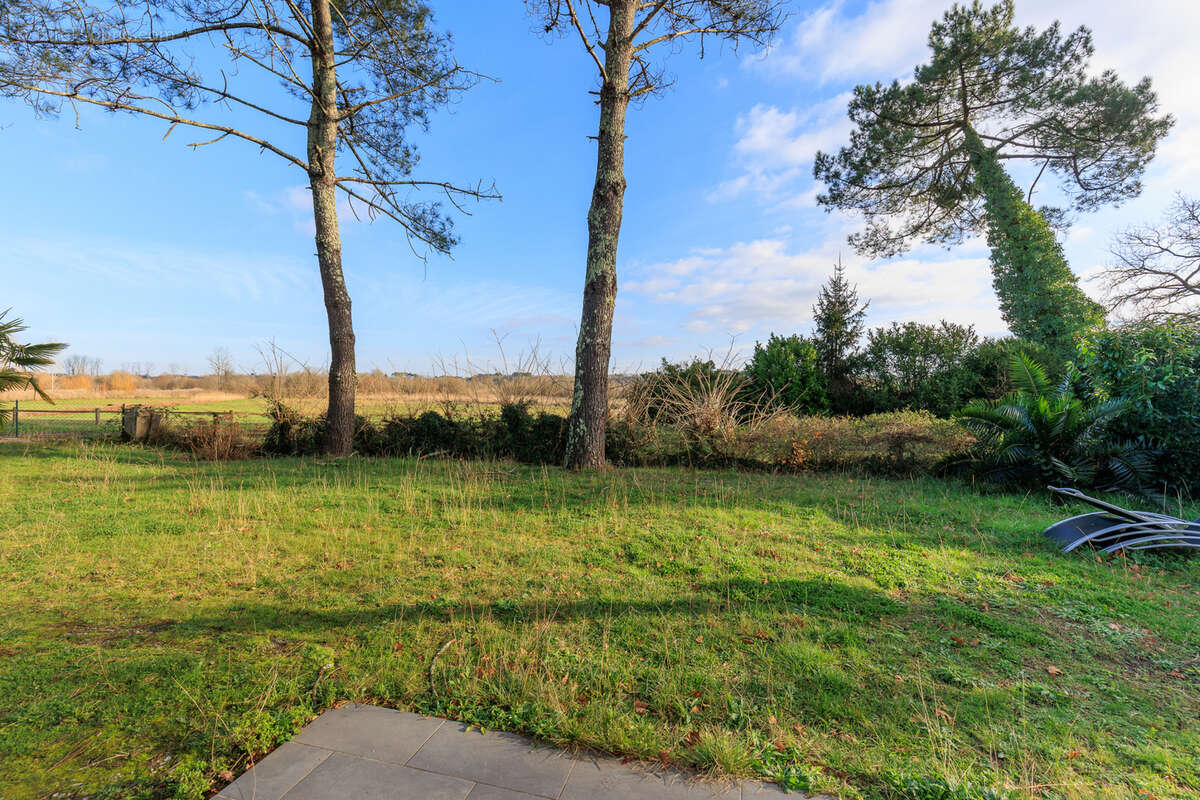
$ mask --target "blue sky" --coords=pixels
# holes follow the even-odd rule
[[[981,242],[948,251],[923,247],[887,263],[861,260],[844,243],[856,220],[816,209],[810,161],[816,149],[834,150],[846,137],[845,95],[856,83],[903,77],[922,59],[929,23],[950,4],[941,0],[877,0],[873,2],[795,3],[793,16],[768,55],[680,49],[667,59],[675,86],[630,111],[626,203],[620,251],[613,366],[624,371],[711,350],[747,352],[770,332],[806,332],[816,291],[840,253],[871,307],[870,323],[948,318],[989,334],[1003,333]],[[198,371],[213,348],[226,346],[245,369],[257,367],[255,344],[269,338],[314,366],[327,360],[327,335],[311,235],[311,211],[303,174],[274,157],[232,140],[195,150],[185,146],[197,136],[150,120],[89,110],[38,121],[24,105],[0,104],[0,138],[9,157],[9,187],[0,206],[4,299],[30,326],[30,338],[66,340],[72,352],[103,359],[106,369],[136,363]],[[579,313],[586,239],[585,217],[594,169],[594,66],[575,40],[543,38],[517,0],[443,0],[434,3],[439,26],[454,33],[456,58],[466,66],[492,76],[435,117],[430,132],[417,139],[423,158],[419,176],[467,183],[494,180],[504,201],[480,203],[456,223],[462,242],[451,258],[415,259],[396,225],[342,218],[345,266],[354,307],[360,369],[432,371],[436,361],[496,362],[495,331],[511,355],[536,341],[555,366],[569,367]],[[1139,3],[1018,0],[1022,24],[1090,25],[1095,31],[1098,67],[1116,67],[1127,80],[1153,76],[1165,108],[1179,119],[1135,202],[1078,219],[1064,242],[1074,268],[1088,278],[1105,262],[1109,237],[1123,226],[1159,217],[1175,191],[1188,188],[1200,172],[1200,91],[1193,79],[1200,64],[1185,32],[1200,28],[1200,5],[1187,0],[1145,0]]]

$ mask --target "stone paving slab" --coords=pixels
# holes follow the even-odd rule
[[[218,800],[519,800],[741,800],[781,798],[786,794],[777,786],[756,781],[707,782],[675,772],[624,763],[617,759],[585,755],[573,756],[513,734],[470,730],[460,723],[353,703],[323,713],[291,742],[282,745],[217,795]],[[790,793],[788,797],[803,800],[804,795]]]

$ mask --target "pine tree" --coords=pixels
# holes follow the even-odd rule
[[[817,202],[828,209],[852,210],[862,215],[867,225],[849,239],[860,253],[874,257],[893,257],[919,242],[950,245],[986,232],[992,252],[995,288],[1014,333],[1057,346],[1097,321],[1097,307],[1079,290],[1046,219],[1063,219],[1068,209],[1034,209],[1029,202],[1041,176],[1056,177],[1061,194],[1074,212],[1085,212],[1139,195],[1142,176],[1174,119],[1161,113],[1149,77],[1129,86],[1112,70],[1094,74],[1089,68],[1094,49],[1090,30],[1082,27],[1065,35],[1057,21],[1043,30],[1015,26],[1013,0],[986,7],[976,0],[954,6],[930,29],[930,60],[916,68],[911,81],[859,85],[847,109],[854,126],[848,145],[835,154],[817,153],[813,174],[827,186]],[[1007,169],[1018,164],[1030,164],[1033,181],[1027,192],[1019,192]]]
[[[821,290],[813,310],[815,326],[814,342],[818,353],[818,364],[829,385],[833,411],[846,411],[845,404],[849,394],[849,382],[853,373],[858,344],[864,332],[864,322],[869,301],[860,305],[857,288],[846,281],[844,267],[839,257],[832,274]]]

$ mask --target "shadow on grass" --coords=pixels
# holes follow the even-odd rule
[[[298,608],[282,604],[256,603],[233,603],[217,615],[184,617],[171,631],[179,637],[208,630],[225,632],[262,633],[266,628],[283,631],[308,633],[398,621],[434,620],[443,623],[487,614],[499,621],[553,621],[562,622],[632,616],[732,614],[764,608],[848,619],[874,620],[902,613],[906,608],[880,591],[851,586],[828,579],[783,580],[767,583],[741,578],[698,585],[691,594],[677,598],[637,601],[598,598],[569,601],[554,599],[521,602],[499,599],[481,603],[428,601],[326,609]]]

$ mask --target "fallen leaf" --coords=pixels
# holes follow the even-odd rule
[[[1048,666],[1046,669],[1047,673],[1053,676],[1057,676],[1063,674],[1063,671],[1059,668],[1055,666]]]

